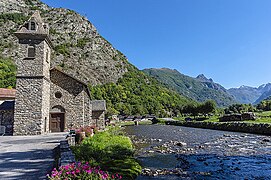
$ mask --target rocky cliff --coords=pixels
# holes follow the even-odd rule
[[[18,50],[18,43],[16,38],[13,33],[18,29],[29,16],[33,14],[35,10],[39,10],[44,21],[49,24],[51,38],[54,46],[54,50],[51,62],[52,67],[57,66],[61,67],[65,72],[85,82],[93,85],[104,84],[110,82],[115,82],[127,72],[127,67],[130,66],[126,57],[112,46],[109,42],[102,37],[88,19],[73,11],[60,8],[52,8],[38,0],[0,0],[0,56],[5,57],[9,57],[13,60],[23,56]]]

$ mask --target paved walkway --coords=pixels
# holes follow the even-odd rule
[[[53,149],[58,145],[60,140],[64,139],[66,134],[64,133],[52,133],[47,135],[33,136],[0,136],[0,179],[3,180],[26,180],[46,179],[46,174],[52,169],[54,161],[53,153]]]

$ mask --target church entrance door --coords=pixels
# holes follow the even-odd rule
[[[65,117],[65,113],[50,113],[50,131],[53,132],[64,132],[65,122],[64,123]]]

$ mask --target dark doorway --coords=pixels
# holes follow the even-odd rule
[[[50,131],[53,132],[64,132],[65,124],[65,113],[51,113],[50,116]]]

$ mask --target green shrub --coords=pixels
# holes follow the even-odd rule
[[[69,48],[72,47],[73,47],[73,45],[69,43],[64,43],[66,44],[61,44],[54,47],[54,49],[56,52],[57,53],[63,54],[65,57],[70,56],[70,53]]]
[[[15,87],[16,81],[16,66],[14,62],[10,59],[6,58],[1,58],[0,56],[0,88]]]
[[[16,23],[21,24],[25,22],[28,18],[28,16],[26,16],[21,13],[3,13],[5,14],[0,14],[0,21],[5,22],[12,21]]]
[[[115,159],[122,159],[130,156],[133,154],[133,150],[131,140],[127,137],[119,135],[112,135],[111,133],[107,132],[102,132],[97,134],[91,138],[87,138],[83,141],[81,146],[80,147],[80,157],[83,160],[87,161],[94,160],[98,162],[101,162],[106,160]]]
[[[137,161],[133,157],[134,151],[133,146],[131,140],[127,137],[123,136],[119,129],[112,128],[108,131],[102,132],[97,133],[92,137],[84,139],[81,145],[76,146],[72,148],[77,160],[90,162],[93,165],[97,166],[97,165],[111,173],[119,173],[123,175],[124,179],[132,179],[136,177],[141,171],[141,167]]]
[[[76,46],[82,49],[84,48],[88,41],[89,43],[90,39],[86,38],[80,38],[82,39],[78,39],[77,42]]]

